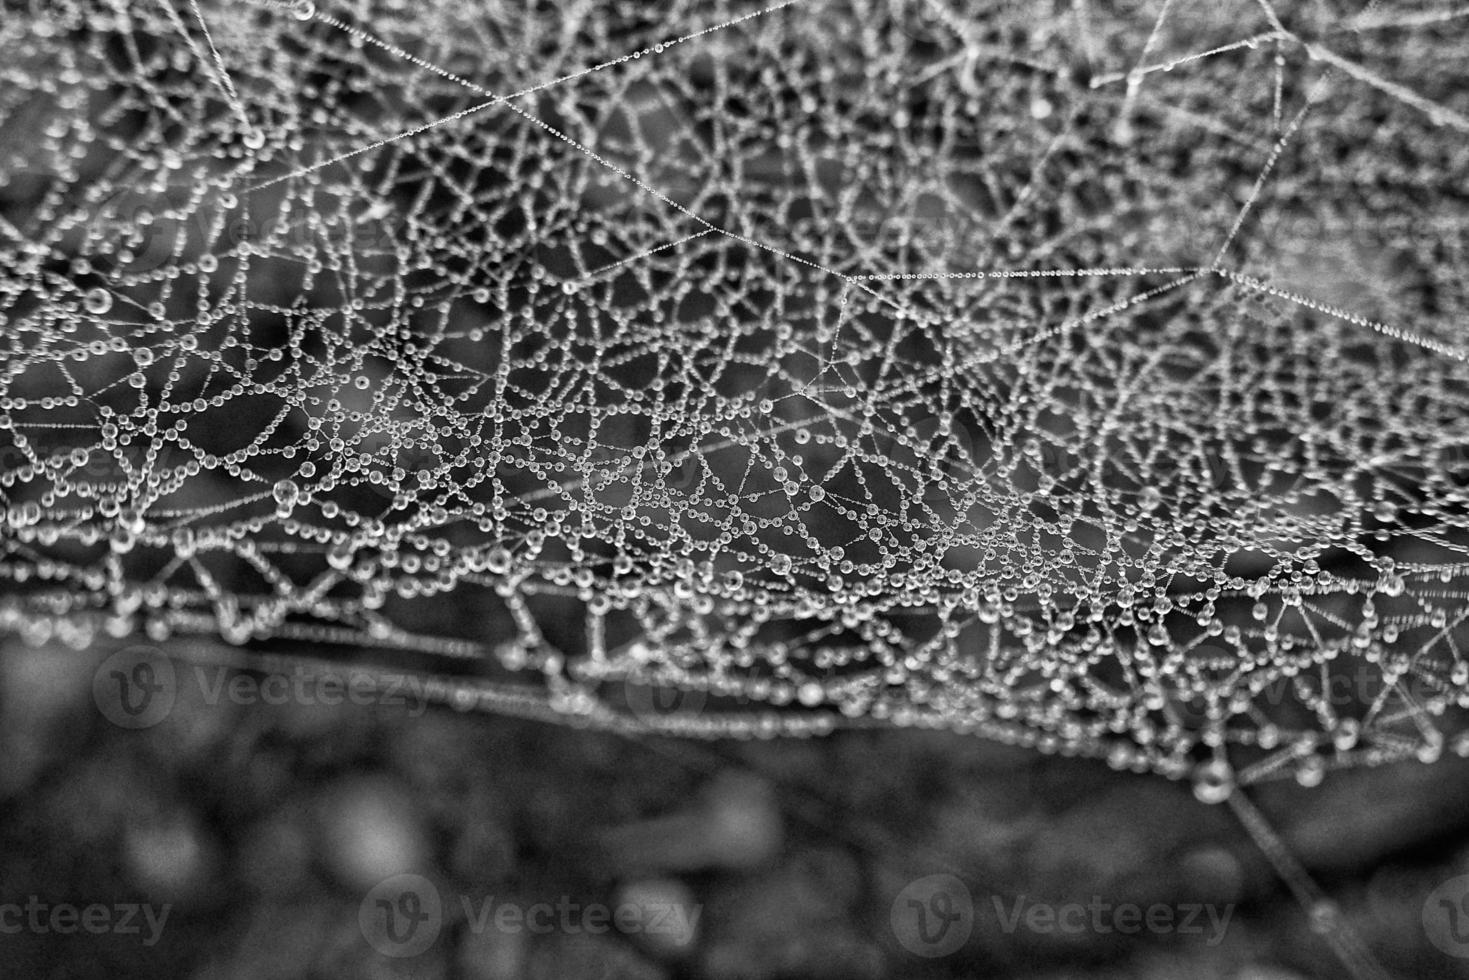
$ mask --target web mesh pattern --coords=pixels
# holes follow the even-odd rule
[[[0,427],[4,624],[34,639],[216,636],[251,657],[376,647],[384,671],[438,671],[440,696],[462,707],[541,712],[582,723],[714,736],[802,735],[865,723],[945,727],[1198,779],[1204,796],[1247,781],[1468,749],[1466,630],[1466,249],[1469,110],[1464,9],[1304,4],[1285,21],[1266,3],[975,4],[832,0],[752,3],[183,2],[22,4],[0,24]]]

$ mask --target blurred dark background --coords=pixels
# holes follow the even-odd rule
[[[322,705],[310,688],[271,687],[261,675],[179,664],[168,712],[133,730],[109,721],[105,686],[93,683],[121,642],[85,651],[11,644],[0,655],[0,905],[0,929],[35,905],[41,925],[0,934],[0,974],[7,977],[370,978],[582,978],[1171,977],[1291,980],[1351,975],[1228,810],[1199,803],[1186,783],[1113,771],[1100,762],[1052,757],[955,735],[901,730],[840,732],[827,738],[713,743],[606,733],[408,703]],[[1395,977],[1465,977],[1469,944],[1437,949],[1423,915],[1432,891],[1468,871],[1464,760],[1335,772],[1314,790],[1286,784],[1253,787],[1250,795],[1375,958]],[[1178,928],[1112,932],[1004,926],[1017,908],[1095,903],[1168,906]],[[440,899],[433,940],[419,952],[371,923],[385,884],[409,874]],[[951,951],[935,944],[941,920],[913,921],[913,912],[955,910],[967,900],[969,936]],[[535,921],[479,918],[487,905],[563,907]],[[596,909],[641,908],[643,920],[593,932]],[[55,908],[98,906],[94,930],[49,917]],[[1200,913],[1198,932],[1180,928],[1194,905],[1229,917],[1220,930]]]

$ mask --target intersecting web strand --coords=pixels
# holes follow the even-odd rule
[[[186,657],[206,635],[240,646],[240,658],[370,656],[383,674],[433,672],[445,701],[620,729],[725,738],[806,735],[863,725],[935,726],[1193,780],[1202,799],[1277,777],[1315,786],[1329,769],[1469,752],[1466,560],[1466,202],[1455,181],[1469,171],[1462,7],[1316,4],[1285,22],[1270,4],[998,5],[872,0],[507,6],[451,3],[150,3],[34,3],[0,25],[0,317],[2,624],[39,643],[135,634]]]
[[[373,40],[374,45],[382,49],[399,55],[420,67],[433,67],[430,62],[412,55],[405,51],[400,47],[377,40]],[[1024,270],[1008,271],[998,274],[1008,277],[1012,276],[1039,275],[1071,275],[1082,274],[1075,271],[1061,269],[1063,270]],[[371,35],[364,31],[354,28],[335,18],[316,15],[330,23],[335,27],[348,33],[355,38],[371,39]],[[698,37],[734,23],[740,23],[762,13],[771,12],[767,10],[744,15],[729,23],[706,29],[691,35],[685,35],[677,40],[685,40],[692,37]],[[481,94],[489,94],[487,90],[463,79],[452,73],[438,68],[439,74],[456,82],[477,91]],[[322,167],[327,164],[315,164],[310,167],[293,171],[289,174],[273,180],[279,182],[303,177],[311,171]],[[1143,54],[1144,58],[1139,58],[1139,64],[1145,58],[1151,45],[1155,42],[1160,32],[1164,18],[1160,17],[1154,24],[1153,28],[1148,35],[1149,39],[1148,46],[1144,50]],[[1128,269],[1126,270],[1105,270],[1105,274],[1113,274],[1138,275],[1156,271],[1164,271],[1166,270],[1140,269]],[[1425,341],[1419,340],[1420,345],[1427,346],[1440,352],[1457,352],[1443,344],[1436,344],[1432,341]],[[625,63],[630,60],[634,60],[633,55],[601,63],[598,68],[610,67]],[[1258,281],[1240,276],[1236,273],[1220,273],[1228,275],[1232,278],[1238,277],[1239,281],[1247,282],[1254,286]],[[985,275],[982,273],[942,273],[936,274],[943,276],[972,276]],[[868,276],[852,276],[848,278],[849,283],[862,281],[874,277]],[[1111,312],[1126,306],[1115,306],[1104,307],[1098,312],[1103,314]],[[563,76],[563,80],[574,79],[587,72],[580,73],[573,73]],[[664,248],[670,247],[667,245],[661,245],[649,250],[645,254],[650,255]],[[1353,317],[1352,314],[1326,308],[1332,313],[1346,317]],[[1065,329],[1065,323],[1059,328],[1053,328],[1050,334],[1045,334],[1042,336],[1050,336]],[[1218,52],[1234,50],[1229,46],[1223,46],[1211,50]],[[892,275],[899,276],[924,275],[911,273],[898,273]],[[227,80],[229,75],[221,68],[220,77]],[[521,90],[520,94],[535,91],[534,87]],[[1390,329],[1381,324],[1371,324],[1378,329]],[[779,249],[773,249],[777,255],[789,254]],[[256,495],[256,499],[263,499],[265,495],[262,491]],[[331,162],[339,162],[342,157],[332,157]],[[226,91],[232,91],[232,86],[226,83],[225,87]],[[648,53],[652,49],[645,49],[637,55],[640,57],[642,53]],[[742,239],[738,240],[754,244],[751,239]],[[690,236],[679,243],[691,240],[694,236]],[[383,146],[382,142],[371,144],[374,146]],[[1355,318],[1355,322],[1365,322],[1360,318]],[[1309,303],[1309,300],[1299,299],[1303,303]],[[1246,208],[1242,209],[1241,216],[1248,208],[1248,203]],[[621,262],[613,264],[613,267],[620,266]],[[639,187],[647,186],[638,181]],[[1259,288],[1267,288],[1262,283]],[[789,4],[784,4],[779,7],[789,6]],[[1283,294],[1293,299],[1298,298]],[[635,180],[635,178],[628,177],[628,179]],[[1086,322],[1085,318],[1079,322]],[[1166,271],[1175,271],[1173,268]],[[200,23],[203,23],[201,15]],[[1236,224],[1240,224],[1238,218]],[[1318,83],[1317,89],[1321,88]],[[712,228],[706,230],[717,230]],[[256,189],[260,189],[258,184]],[[446,118],[455,118],[451,116]],[[414,130],[417,132],[422,130]],[[1233,237],[1232,233],[1229,237]],[[212,45],[212,38],[210,44]]]

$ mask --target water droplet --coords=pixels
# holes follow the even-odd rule
[[[1321,784],[1324,779],[1326,771],[1324,760],[1319,756],[1313,754],[1305,757],[1300,762],[1295,774],[1298,784],[1307,788],[1312,788]]]
[[[112,308],[113,302],[112,294],[104,288],[97,287],[87,291],[84,295],[84,308],[90,313],[96,315],[106,314]]]
[[[1234,771],[1227,761],[1221,758],[1215,758],[1196,767],[1193,776],[1193,793],[1199,801],[1211,805],[1223,802],[1229,798],[1236,785]]]
[[[348,539],[334,543],[327,552],[327,561],[330,567],[338,571],[345,571],[352,566],[355,554],[353,545]]]
[[[513,558],[512,553],[504,547],[494,547],[488,554],[486,560],[486,568],[493,574],[503,574],[510,568]]]
[[[277,516],[285,517],[289,516],[299,500],[300,492],[298,485],[292,480],[285,479],[276,483],[273,488],[273,495],[277,505]]]
[[[1311,930],[1319,935],[1327,934],[1336,930],[1340,926],[1341,910],[1337,904],[1329,899],[1320,899],[1312,904],[1308,912],[1308,917]]]

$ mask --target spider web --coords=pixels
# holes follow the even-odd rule
[[[858,724],[940,727],[1196,780],[1201,799],[1271,777],[1318,783],[1329,768],[1469,752],[1466,572],[1466,248],[1469,109],[1462,7],[1303,5],[1288,23],[1268,3],[972,4],[871,0],[683,3],[150,2],[21,4],[0,26],[0,495],[4,625],[36,642],[133,635],[251,664],[375,648],[384,683],[408,671],[453,705],[708,737],[811,735]]]

